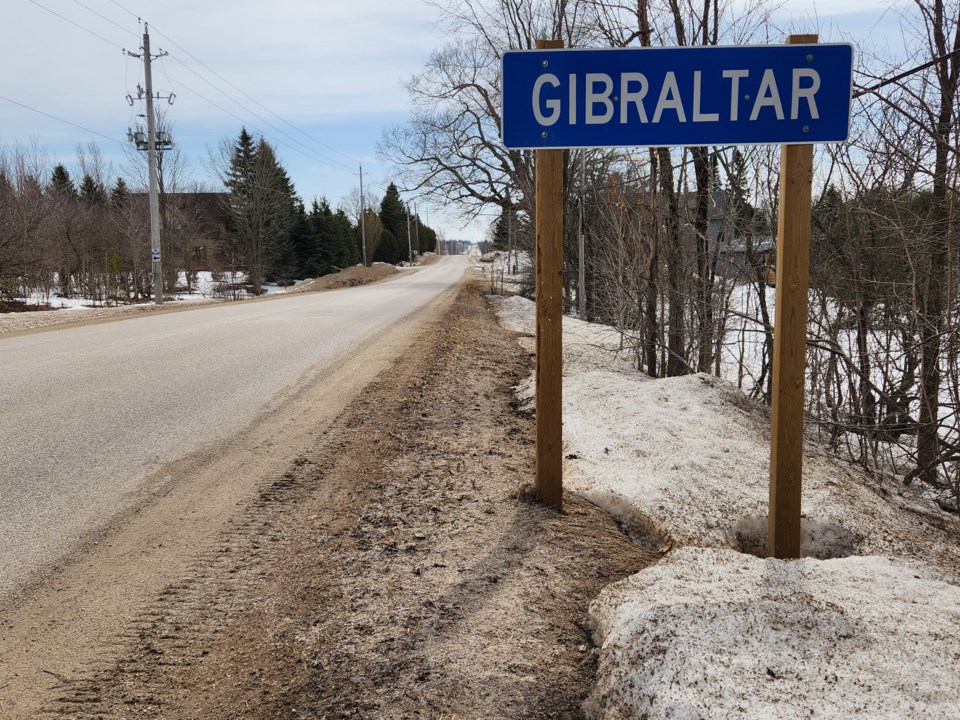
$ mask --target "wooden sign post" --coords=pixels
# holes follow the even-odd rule
[[[774,342],[768,537],[768,556],[783,559],[799,558],[800,552],[805,371],[812,200],[813,144],[782,145],[776,268],[776,296]],[[818,42],[818,35],[790,35],[786,44],[809,44]]]
[[[536,185],[536,255],[535,262],[536,284],[536,490],[540,499],[562,510],[562,335],[563,205],[564,149],[542,149],[536,151],[535,181]],[[537,40],[537,49],[563,48],[563,40]]]

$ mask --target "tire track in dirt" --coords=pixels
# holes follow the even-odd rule
[[[579,718],[581,702],[592,686],[596,663],[586,622],[587,606],[603,586],[654,562],[657,553],[627,540],[609,517],[579,498],[568,496],[564,515],[531,501],[523,483],[533,473],[533,422],[512,408],[509,388],[527,374],[529,359],[511,334],[498,326],[477,287],[467,287],[444,318],[428,328],[415,344],[268,486],[209,551],[201,553],[125,632],[121,645],[88,676],[63,685],[48,714],[65,718],[383,718]]]

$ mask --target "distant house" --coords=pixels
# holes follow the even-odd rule
[[[757,236],[750,239],[752,250],[758,269],[762,271],[766,284],[771,287],[775,286],[775,261],[776,245],[774,239],[770,236]],[[743,237],[736,237],[728,252],[728,276],[745,281],[756,281],[756,274],[748,259],[748,239]]]
[[[167,196],[174,210],[178,222],[182,223],[182,228],[187,244],[187,250],[195,261],[204,262],[217,257],[226,233],[222,205],[224,193],[202,192],[200,193],[180,193]]]
[[[203,192],[193,193],[168,193],[163,196],[164,223],[163,228],[168,237],[161,239],[165,247],[171,239],[186,261],[197,269],[205,269],[218,258],[226,233],[222,205],[223,193]],[[134,202],[147,204],[148,193],[130,193]]]
[[[751,267],[747,257],[750,245],[733,221],[728,210],[728,191],[721,189],[716,189],[711,192],[707,239],[709,256],[716,260],[716,273],[739,282],[755,282],[757,272]],[[775,274],[775,240],[769,236],[750,237],[755,260],[764,274],[768,285],[773,286]],[[693,224],[696,211],[696,194],[691,192],[683,195],[687,210],[687,221],[682,230],[684,237],[684,250],[689,262],[694,262],[697,244]]]

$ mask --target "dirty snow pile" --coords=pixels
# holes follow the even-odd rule
[[[809,442],[805,448],[803,502],[803,561],[764,560],[742,552],[764,554],[769,483],[769,419],[766,411],[730,384],[703,374],[655,380],[633,370],[614,330],[565,317],[564,322],[564,486],[608,510],[638,537],[665,547],[678,546],[662,563],[607,589],[590,610],[601,648],[598,686],[589,705],[593,717],[724,718],[849,717],[960,718],[960,676],[950,672],[960,664],[960,524],[929,501],[871,479]],[[526,336],[534,335],[534,303],[515,297],[497,301],[502,325]],[[532,397],[531,381],[517,389],[520,397]],[[529,336],[520,340],[532,352]]]
[[[917,579],[912,573],[878,557],[789,561],[764,560],[730,550],[683,548],[668,555],[660,564],[606,588],[592,607],[592,615],[602,647],[598,683],[587,704],[595,717],[675,720],[699,718],[898,718],[960,718],[957,671],[960,666],[960,586]]]

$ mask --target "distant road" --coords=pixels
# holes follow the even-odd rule
[[[0,579],[0,601],[41,568],[62,559],[85,536],[134,503],[146,478],[161,466],[232,435],[326,370],[346,364],[358,349],[377,342],[378,336],[431,302],[460,281],[468,262],[464,257],[448,257],[384,283],[316,294],[295,294],[261,302],[227,304],[0,339]]]

